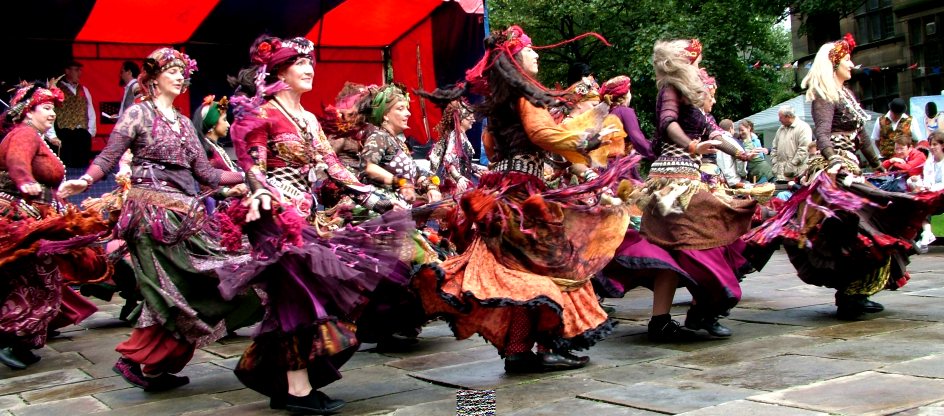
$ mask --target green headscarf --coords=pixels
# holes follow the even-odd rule
[[[204,104],[209,106],[206,115],[203,117],[202,128],[201,132],[205,133],[213,129],[221,118],[225,116],[227,110],[228,98],[224,96],[217,102],[213,101],[214,96],[209,96],[205,99]]]
[[[400,100],[410,101],[409,95],[403,87],[395,84],[389,84],[382,87],[375,93],[371,102],[371,109],[370,122],[378,126],[382,125],[384,115],[389,111],[393,104]]]

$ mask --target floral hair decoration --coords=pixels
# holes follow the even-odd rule
[[[10,103],[10,107],[7,113],[10,119],[14,122],[19,122],[24,118],[27,110],[43,104],[50,103],[57,105],[61,104],[64,99],[64,94],[60,89],[53,87],[49,89],[29,84],[18,89]]]
[[[185,81],[184,88],[188,86],[192,74],[198,70],[197,62],[186,54],[169,47],[165,47],[157,50],[144,60],[142,67],[142,71],[138,78],[139,85],[145,86],[142,92],[145,98],[153,96],[154,92],[151,83],[163,72],[169,69],[176,67],[182,70]]]
[[[255,64],[260,65],[264,65],[269,68],[287,61],[292,58],[298,56],[304,56],[314,61],[312,54],[314,50],[314,45],[310,40],[300,37],[289,39],[275,39],[260,43],[250,60]]]
[[[466,72],[465,79],[474,94],[486,94],[488,90],[484,72],[492,66],[491,54],[496,53],[505,54],[517,68],[519,72],[539,85],[541,85],[524,71],[514,59],[515,55],[528,47],[537,50],[556,47],[582,39],[589,36],[593,36],[599,39],[607,46],[613,46],[597,33],[589,32],[559,43],[543,46],[533,46],[531,39],[518,25],[509,26],[504,32],[504,40],[499,42],[491,49],[487,49],[484,55],[478,63]]]
[[[690,63],[694,64],[697,59],[702,53],[702,45],[699,39],[691,39],[689,46],[685,47],[682,52],[683,56],[688,58]]]
[[[835,41],[833,47],[830,51],[828,56],[833,65],[834,69],[837,68],[843,57],[851,54],[856,45],[856,43],[851,33],[846,33],[842,40]]]

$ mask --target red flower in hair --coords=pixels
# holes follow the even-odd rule
[[[267,42],[264,42],[259,45],[258,50],[258,51],[262,53],[266,53],[270,52],[272,48],[271,44]]]
[[[850,51],[856,47],[856,43],[852,35],[852,34],[847,32],[844,36],[843,38],[849,46]]]

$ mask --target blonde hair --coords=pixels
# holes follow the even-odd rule
[[[830,42],[825,44],[820,48],[815,57],[809,73],[805,76],[801,83],[801,88],[807,89],[806,96],[807,101],[813,101],[817,96],[824,99],[829,102],[836,102],[840,100],[840,92],[842,85],[837,82],[835,75],[835,67],[829,57],[830,52],[834,46],[834,42]]]
[[[706,91],[698,73],[698,68],[693,65],[686,54],[685,48],[690,45],[691,40],[672,40],[668,41],[656,41],[653,50],[653,64],[656,77],[657,88],[661,89],[669,85],[673,86],[696,107],[701,108],[707,96]]]

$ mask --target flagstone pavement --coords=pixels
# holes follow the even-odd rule
[[[493,390],[498,415],[646,415],[677,414],[706,416],[769,415],[944,415],[944,247],[934,246],[929,254],[912,257],[912,281],[899,291],[884,291],[873,298],[886,306],[886,311],[852,323],[834,318],[833,291],[803,284],[782,252],[777,253],[764,271],[750,275],[743,283],[744,298],[725,322],[735,333],[730,339],[706,339],[682,344],[653,344],[645,336],[652,294],[644,289],[635,289],[624,298],[607,300],[620,324],[612,335],[588,351],[592,362],[584,369],[566,372],[520,375],[506,375],[494,349],[478,337],[457,342],[444,322],[433,322],[423,330],[420,343],[408,352],[379,352],[368,343],[343,367],[343,378],[322,391],[348,402],[341,415],[455,415],[458,389]],[[280,415],[288,412],[269,410],[267,398],[243,387],[231,371],[248,342],[249,329],[200,350],[182,373],[192,379],[188,386],[155,395],[133,388],[110,369],[118,356],[113,347],[128,336],[130,329],[115,318],[121,305],[117,297],[112,303],[99,302],[101,310],[78,326],[67,327],[41,351],[42,361],[21,372],[0,367],[0,416],[61,415]],[[689,298],[683,289],[677,296],[673,313],[683,320]]]

